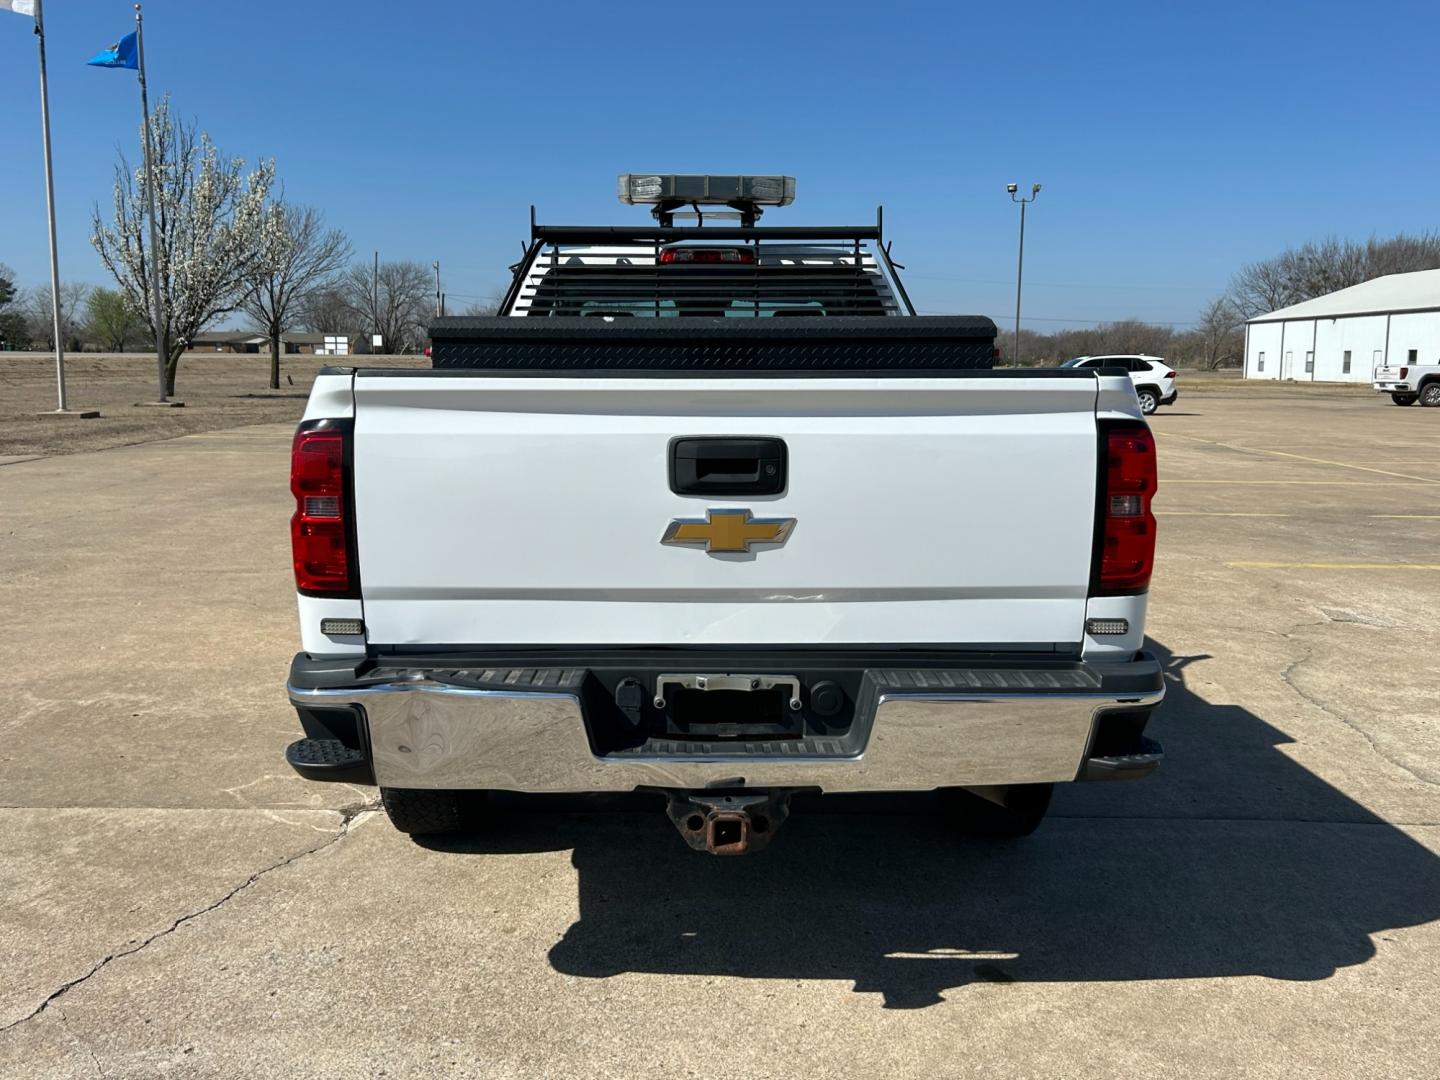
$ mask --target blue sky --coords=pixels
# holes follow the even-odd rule
[[[828,2],[706,6],[609,3],[376,2],[151,0],[145,4],[149,82],[234,156],[275,158],[289,199],[319,206],[365,256],[440,262],[453,307],[500,287],[526,233],[530,202],[545,222],[570,224],[637,221],[614,197],[614,176],[625,171],[784,172],[798,177],[797,204],[768,216],[767,223],[830,224],[872,220],[878,202],[918,308],[1013,318],[1017,214],[1004,184],[1045,185],[1027,220],[1025,324],[1039,330],[1131,316],[1184,324],[1243,262],[1325,235],[1360,237],[1440,227],[1440,6],[1433,3],[874,3]],[[131,5],[120,0],[48,0],[46,5],[62,278],[108,283],[87,239],[91,203],[108,203],[117,145],[138,161],[138,94],[133,73],[87,68],[83,61],[132,27]],[[27,286],[48,278],[34,42],[28,19],[0,12],[0,256]]]

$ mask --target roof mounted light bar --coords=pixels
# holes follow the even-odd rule
[[[765,206],[784,206],[794,202],[796,185],[795,177],[777,176],[645,174],[623,174],[618,177],[617,192],[620,201],[629,205],[650,205],[654,216],[661,225],[667,227],[672,226],[674,211],[685,206],[691,206],[703,222],[700,206],[724,206],[740,212],[743,225],[753,226],[762,214]]]
[[[728,205],[736,200],[770,206],[786,206],[795,200],[796,178],[786,176],[696,175],[622,174],[618,179],[618,195],[621,201],[629,205],[652,205],[674,200],[683,204]]]

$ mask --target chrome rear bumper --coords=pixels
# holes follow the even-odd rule
[[[303,710],[355,708],[361,711],[376,782],[389,788],[492,789],[539,793],[625,791],[648,787],[675,789],[813,787],[832,792],[907,790],[1068,781],[1094,774],[1094,745],[1100,719],[1110,713],[1147,713],[1165,696],[1158,663],[1147,657],[1155,676],[1138,689],[1132,677],[1119,692],[1097,678],[1094,691],[1032,689],[977,690],[895,689],[893,681],[875,697],[861,743],[811,740],[802,745],[781,740],[748,744],[742,753],[723,742],[664,743],[662,752],[638,750],[599,754],[593,750],[576,682],[557,689],[476,689],[440,682],[421,670],[401,680],[344,687],[289,686],[290,701]],[[1127,775],[1144,775],[1159,761],[1159,747],[1152,743],[1147,763],[1129,763]]]

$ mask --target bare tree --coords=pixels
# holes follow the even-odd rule
[[[1243,321],[1232,301],[1225,295],[1212,300],[1202,311],[1196,327],[1196,335],[1201,348],[1200,365],[1207,370],[1214,370],[1232,363],[1238,358],[1243,350],[1243,335],[1240,331]]]
[[[1401,234],[1384,241],[1377,241],[1372,237],[1366,244],[1367,273],[1370,277],[1440,268],[1440,232],[1426,232],[1415,236]]]
[[[1333,237],[1318,243],[1306,243],[1296,253],[1293,262],[1296,291],[1310,298],[1359,284],[1373,276],[1365,248],[1350,241],[1343,242]]]
[[[399,352],[419,346],[426,336],[426,328],[432,315],[433,298],[431,268],[414,261],[381,262],[377,274],[371,265],[360,263],[352,265],[341,280],[341,287],[353,317],[367,333],[381,334],[384,350]]]
[[[350,243],[341,231],[324,227],[323,215],[317,209],[276,202],[268,206],[262,231],[264,258],[254,269],[249,291],[240,304],[241,310],[256,320],[270,340],[270,389],[279,389],[281,336],[300,320],[302,308],[309,294],[327,285],[343,267],[351,254]]]
[[[223,158],[206,133],[171,117],[168,96],[151,113],[151,132],[157,176],[156,203],[158,217],[160,288],[164,311],[164,325],[155,326],[146,218],[146,179],[143,170],[133,171],[122,153],[115,171],[113,221],[104,223],[97,204],[92,211],[92,246],[164,349],[163,394],[173,394],[179,358],[191,339],[208,325],[235,308],[266,249],[262,235],[265,201],[274,177],[274,162],[262,162],[246,176],[242,158]]]
[[[507,290],[503,289],[496,289],[486,299],[475,301],[465,307],[461,314],[467,316],[495,316],[499,314],[504,302]]]
[[[55,347],[55,327],[51,288],[49,284],[42,284],[29,291],[26,295],[24,306],[29,325],[29,335],[32,342],[41,342],[48,350]],[[70,350],[78,329],[76,315],[85,303],[90,291],[90,286],[77,282],[60,282],[60,324],[63,344]]]
[[[84,332],[87,339],[105,351],[122,352],[141,338],[145,324],[144,316],[135,309],[124,293],[106,288],[94,288],[86,300]]]
[[[357,315],[350,306],[342,289],[334,285],[316,289],[301,300],[299,317],[300,322],[308,331],[316,333],[352,335],[361,332]]]
[[[1243,266],[1232,281],[1228,296],[1232,304],[1245,319],[1263,314],[1385,275],[1440,268],[1440,233],[1428,232],[1413,236],[1404,233],[1386,240],[1371,239],[1364,244],[1334,238],[1307,243],[1268,259]]]
[[[1022,350],[1028,366],[1032,360],[1037,366],[1054,366],[1077,356],[1139,353],[1164,356],[1176,338],[1174,330],[1168,326],[1152,324],[1135,318],[1106,323],[1102,323],[1090,328],[1058,330],[1048,335],[1022,329]]]
[[[0,348],[12,348],[22,344],[28,344],[28,325],[24,314],[14,302],[18,295],[15,285],[15,276],[12,269],[0,262]]]
[[[1286,268],[1278,258],[1244,265],[1231,282],[1229,294],[1232,302],[1247,318],[1270,312],[1297,302],[1297,297]]]

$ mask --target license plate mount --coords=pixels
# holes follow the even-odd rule
[[[724,673],[671,673],[657,676],[653,705],[664,715],[666,732],[672,737],[714,739],[798,738],[804,735],[800,679],[792,675]]]

